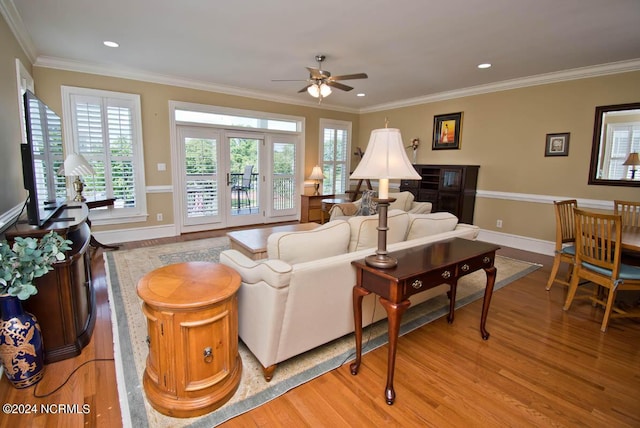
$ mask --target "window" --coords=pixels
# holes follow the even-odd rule
[[[65,135],[71,137],[66,140],[66,153],[78,153],[83,155],[95,169],[95,175],[83,178],[85,185],[84,196],[91,200],[99,200],[107,198],[115,198],[114,206],[111,210],[104,209],[92,214],[92,220],[98,220],[97,224],[107,224],[146,220],[146,200],[144,180],[140,99],[139,95],[80,88],[63,87],[63,112],[65,120]]]
[[[351,122],[326,120],[327,119],[320,119],[320,149],[322,168],[325,177],[322,190],[322,194],[344,194],[348,188],[349,178],[349,158],[351,138]]]
[[[615,124],[609,124],[607,128],[607,148],[604,165],[605,176],[610,179],[630,179],[631,175],[631,168],[623,164],[631,152],[640,152],[640,123],[617,123]]]

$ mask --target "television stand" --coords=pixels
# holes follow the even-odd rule
[[[70,250],[66,252],[66,259],[53,264],[53,270],[34,281],[39,293],[22,302],[25,310],[33,314],[38,320],[42,332],[45,351],[45,363],[51,363],[79,355],[84,347],[89,343],[95,323],[95,293],[91,280],[90,260],[88,248],[91,234],[88,222],[88,207],[81,204],[80,209],[63,207],[51,220],[41,227],[20,223],[16,224],[5,231],[6,238],[11,246],[16,237],[31,237],[39,239],[52,230],[72,242]]]

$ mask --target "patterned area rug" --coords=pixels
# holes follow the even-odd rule
[[[182,419],[165,416],[154,410],[147,401],[142,384],[142,379],[147,355],[146,322],[141,310],[141,301],[136,293],[137,282],[145,274],[164,265],[187,261],[218,261],[220,252],[229,247],[228,238],[222,237],[104,253],[109,289],[109,295],[114,333],[114,350],[119,394],[124,427],[212,427],[259,406],[310,380],[338,367],[354,358],[354,342],[353,335],[346,336],[279,364],[272,381],[268,383],[264,381],[260,364],[240,340],[239,347],[243,368],[240,386],[234,396],[223,406],[211,413],[200,417]],[[448,301],[445,294],[409,309],[403,316],[400,335],[404,334],[443,316],[448,313]],[[537,269],[538,265],[497,256],[496,263],[497,271],[496,290]],[[460,279],[458,287],[456,307],[461,307],[482,297],[486,280],[486,276],[482,270]],[[363,354],[387,343],[387,324],[384,320],[365,328],[363,335]]]

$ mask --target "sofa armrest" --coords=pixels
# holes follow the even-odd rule
[[[432,203],[430,202],[419,202],[413,201],[410,208],[409,213],[418,214],[426,214],[431,213],[432,209]]]
[[[282,288],[288,286],[290,280],[292,268],[288,263],[280,260],[267,260],[255,261],[249,258],[237,250],[225,250],[220,253],[220,263],[228,266],[234,269],[240,274],[243,283],[254,284],[263,281],[270,286],[274,288]]]
[[[467,237],[473,240],[477,239],[478,233],[479,235],[480,228],[479,226],[462,223],[458,223],[456,226],[455,230],[461,230],[466,231],[469,233],[464,235]]]
[[[352,216],[356,213],[360,205],[359,200],[355,202],[350,202],[337,204],[333,205],[329,212],[330,216],[330,221],[334,220],[339,217],[347,217]]]

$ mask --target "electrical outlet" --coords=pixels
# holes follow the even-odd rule
[[[502,228],[503,224],[503,221],[500,219],[499,218],[496,222],[496,227],[498,228]]]
[[[157,221],[163,221],[163,214],[161,213],[157,213]]]

